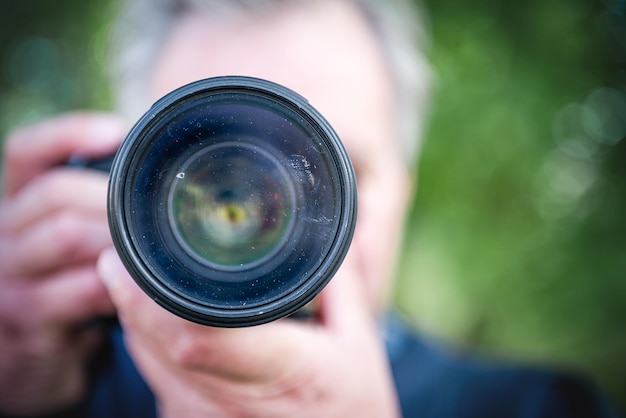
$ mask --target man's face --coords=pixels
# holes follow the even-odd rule
[[[405,164],[400,154],[396,134],[393,91],[387,70],[373,34],[358,11],[346,1],[322,1],[287,7],[280,11],[249,17],[212,17],[200,12],[186,17],[176,25],[163,48],[149,83],[153,100],[186,83],[208,77],[227,75],[242,75],[258,77],[279,83],[299,93],[321,112],[334,127],[348,150],[357,174],[359,201],[357,226],[349,257],[354,257],[373,309],[379,309],[385,300],[409,193],[409,180]]]

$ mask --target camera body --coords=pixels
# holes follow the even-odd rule
[[[249,77],[228,76],[200,80],[177,89],[156,102],[131,130],[111,162],[108,203],[109,224],[116,249],[131,276],[148,295],[166,309],[186,319],[209,326],[240,327],[261,324],[293,314],[310,302],[332,278],[346,255],[355,228],[357,204],[355,175],[347,153],[333,128],[305,99],[287,88],[268,81]],[[107,169],[107,161],[99,161],[100,169]]]

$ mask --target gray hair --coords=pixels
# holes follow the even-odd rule
[[[191,10],[201,9],[214,13],[251,13],[289,3],[312,0],[128,0],[123,2],[118,18],[113,27],[112,35],[111,80],[117,110],[136,120],[149,107],[147,77],[157,58],[160,49],[171,28],[180,17]],[[414,163],[419,152],[429,90],[430,70],[424,51],[428,40],[422,16],[412,0],[350,0],[361,10],[377,36],[395,86],[397,123],[401,150],[410,165]]]

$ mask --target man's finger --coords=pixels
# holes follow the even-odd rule
[[[3,241],[0,246],[2,250],[1,258],[2,268],[8,276],[25,277],[29,276],[34,277],[60,269],[67,265],[94,260],[104,248],[111,245],[111,238],[107,223],[98,217],[92,218],[80,216],[70,210],[50,216],[36,223],[18,235],[6,238],[11,242]]]
[[[103,251],[98,261],[98,270],[116,307],[125,330],[131,337],[151,347],[162,359],[184,369],[203,371],[237,380],[253,381],[267,378],[271,375],[280,374],[282,369],[288,369],[297,356],[301,356],[303,352],[315,352],[317,340],[322,334],[312,326],[292,320],[283,320],[268,324],[240,329],[214,328],[193,323],[178,317],[159,306],[138,288],[129,276],[113,249]]]
[[[45,121],[38,124],[14,131],[7,139],[5,144],[3,169],[4,173],[4,189],[6,194],[10,196],[14,194],[30,180],[48,168],[66,161],[73,155],[83,155],[89,157],[94,157],[112,153],[122,140],[126,130],[124,125],[118,118],[108,114],[100,113],[73,113]]]
[[[354,264],[354,260],[348,257],[343,263],[336,275],[329,283],[319,296],[321,320],[326,328],[331,332],[345,333],[346,331],[352,329],[351,334],[354,334],[362,330],[363,326],[369,326],[372,322],[372,313],[367,304],[367,297],[363,282],[358,276],[358,271]]]
[[[65,170],[57,169],[40,176],[29,183],[12,199],[5,201],[0,209],[0,230],[15,232],[31,225],[52,213],[68,210],[79,211],[93,217],[99,217],[106,222],[106,213],[107,179],[103,174],[88,170]]]
[[[107,292],[97,274],[93,265],[86,265],[69,268],[48,277],[44,281],[13,283],[4,286],[3,291],[0,295],[0,315],[5,321],[5,326],[9,326],[12,321],[14,329],[31,329],[37,327],[47,327],[53,325],[52,329],[65,329],[69,325],[78,325],[82,321],[86,321],[99,316],[112,315],[115,311]]]

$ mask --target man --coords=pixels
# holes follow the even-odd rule
[[[246,329],[217,329],[189,323],[163,310],[137,288],[111,249],[105,214],[106,177],[95,173],[58,168],[60,163],[77,154],[92,158],[112,153],[123,137],[125,123],[113,116],[89,113],[67,115],[17,131],[7,140],[4,165],[4,195],[1,212],[0,322],[0,410],[9,415],[150,416],[158,412],[161,417],[286,417],[503,416],[598,416],[607,413],[592,391],[576,380],[546,372],[459,361],[420,342],[394,316],[385,319],[388,291],[395,257],[412,188],[409,172],[426,82],[424,61],[405,45],[412,14],[404,2],[332,0],[306,1],[136,1],[120,19],[118,82],[122,112],[132,120],[164,93],[194,80],[221,75],[249,75],[275,81],[302,94],[330,121],[347,147],[358,177],[359,213],[353,245],[339,272],[319,298],[319,318],[315,323],[284,320]],[[92,324],[92,318],[114,314],[119,316],[125,347],[118,329],[110,333]]]

